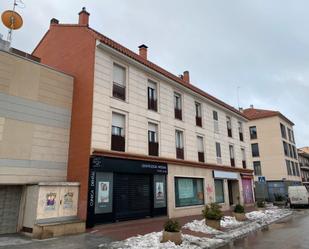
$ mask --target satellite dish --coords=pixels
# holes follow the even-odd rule
[[[12,30],[16,30],[22,27],[23,23],[22,17],[16,12],[12,10],[8,10],[3,12],[1,18],[3,23],[8,29]]]

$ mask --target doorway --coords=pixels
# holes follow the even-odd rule
[[[238,204],[240,196],[239,198],[239,185],[238,180],[229,180],[227,181],[228,183],[228,187],[229,203],[231,205]]]

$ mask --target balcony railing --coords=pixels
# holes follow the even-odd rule
[[[196,126],[202,127],[202,118],[198,116],[196,116]]]
[[[118,151],[125,151],[125,137],[117,135],[112,135],[111,150]]]
[[[205,162],[204,153],[205,152],[198,152],[198,158],[199,162]]]
[[[182,120],[182,109],[178,109],[176,108],[174,109],[175,111],[175,118],[181,120]]]
[[[148,98],[148,109],[151,110],[157,111],[157,100],[156,99]]]
[[[176,148],[176,158],[179,159],[184,159],[184,149],[182,148]]]
[[[148,145],[149,155],[153,156],[157,156],[159,155],[158,151],[159,147],[159,144],[155,142],[149,142]]]
[[[125,100],[125,91],[126,91],[124,86],[120,85],[116,83],[114,83],[113,86],[113,96],[122,100]]]

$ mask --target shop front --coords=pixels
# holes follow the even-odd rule
[[[252,185],[253,179],[252,175],[241,174],[243,193],[244,203],[245,205],[249,205],[254,203],[253,188],[253,183]]]
[[[167,163],[160,163],[107,157],[101,156],[92,156],[90,160],[90,167],[88,197],[88,205],[87,226],[91,227],[96,224],[148,217],[152,217],[167,214],[167,201],[166,178],[168,171]]]

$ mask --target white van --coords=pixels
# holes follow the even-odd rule
[[[288,189],[288,201],[290,205],[291,208],[293,208],[296,206],[308,206],[309,204],[309,194],[305,186],[289,186]]]

